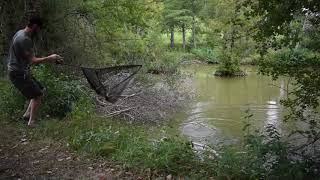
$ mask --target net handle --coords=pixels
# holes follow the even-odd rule
[[[58,63],[58,65],[70,67],[76,68],[80,68],[78,69],[82,68],[81,65],[68,64],[62,63]]]
[[[117,66],[111,66],[106,68],[122,67],[134,67],[132,66],[140,67],[134,72],[135,74],[141,69],[142,65],[121,65]],[[83,67],[80,65],[69,64],[63,63],[58,63],[58,65],[70,67],[82,69],[82,68],[86,68],[87,67]],[[96,69],[98,69],[100,68],[96,68]],[[95,68],[91,68],[94,69],[95,69]],[[87,69],[89,69],[88,67]]]

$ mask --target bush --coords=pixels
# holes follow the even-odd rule
[[[27,99],[22,96],[20,92],[9,83],[7,79],[2,79],[0,82],[1,87],[0,90],[0,109],[1,113],[0,115],[5,116],[5,117],[15,119],[19,117],[18,113],[19,114],[23,113],[25,103]]]
[[[88,93],[83,85],[77,80],[65,74],[61,73],[56,73],[50,66],[41,66],[34,68],[34,74],[37,80],[46,88],[44,101],[41,107],[40,114],[43,117],[48,115],[52,117],[62,118],[74,110],[76,110],[80,113],[92,111],[93,106],[93,102],[88,97]],[[27,99],[22,96],[20,92],[13,87],[9,82],[6,82],[3,88],[1,88],[0,103],[1,109],[4,114],[11,117],[16,118],[21,115],[24,110],[24,106],[27,105],[26,101]]]
[[[52,67],[46,66],[40,66],[35,69],[35,76],[42,84],[46,89],[44,102],[41,111],[47,115],[60,118],[64,117],[75,109],[75,107],[80,108],[83,112],[91,111],[93,106],[92,107],[93,102],[90,99],[88,95],[89,93],[84,85],[80,84],[80,79],[74,78],[76,77],[69,76],[63,73],[57,73],[50,68]]]
[[[184,54],[179,52],[163,52],[160,56],[153,61],[149,63],[148,62],[147,68],[151,73],[158,74],[164,73],[165,74],[173,74],[177,72],[179,63],[183,57]]]
[[[216,63],[214,64],[218,63],[218,59],[217,59],[216,55],[212,49],[208,48],[198,48],[196,49],[192,49],[191,52],[192,53],[200,60],[205,61],[211,63]]]
[[[221,50],[219,53],[219,58],[220,62],[217,71],[213,74],[216,76],[246,76],[246,73],[241,70],[240,67],[240,63],[238,57],[229,53],[224,50]]]

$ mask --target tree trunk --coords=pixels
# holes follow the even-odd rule
[[[196,28],[195,22],[196,24],[195,20],[195,16],[193,15],[192,30],[192,38],[193,48],[196,48],[196,33],[195,30],[196,32],[195,28]]]
[[[171,28],[171,32],[170,41],[170,47],[173,48],[174,48],[174,28]]]
[[[183,24],[182,27],[182,33],[183,45],[183,49],[186,49],[186,35],[185,28],[185,24]]]

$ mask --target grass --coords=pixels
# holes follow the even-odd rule
[[[37,128],[30,130],[32,135],[32,139],[37,140],[44,138],[49,138],[59,142],[64,142],[71,149],[81,154],[89,155],[93,158],[102,157],[120,164],[138,174],[142,173],[149,168],[152,172],[158,174],[162,174],[183,175],[188,177],[203,176],[202,170],[204,167],[203,163],[197,154],[193,150],[189,142],[177,133],[175,125],[167,126],[154,126],[139,124],[130,124],[112,119],[107,119],[93,115],[89,119],[68,117],[63,120],[49,118],[40,120]],[[14,123],[17,128],[28,128],[19,123]],[[206,172],[211,172],[207,170]]]
[[[100,158],[105,158],[107,162],[112,161],[131,172],[143,177],[153,177],[166,176],[170,173],[174,177],[182,177],[188,179],[268,179],[268,175],[263,167],[265,161],[264,156],[260,156],[259,151],[245,151],[239,153],[240,148],[232,148],[220,149],[218,157],[209,152],[205,152],[202,154],[195,153],[188,141],[175,133],[171,134],[170,132],[178,127],[160,126],[162,127],[152,127],[149,125],[129,124],[115,120],[92,116],[92,118],[86,119],[80,119],[68,118],[63,120],[47,119],[38,122],[39,126],[35,129],[29,130],[20,123],[10,123],[14,128],[23,129],[30,134],[32,141],[38,141],[42,139],[49,139],[53,142],[65,143],[67,147],[80,154],[93,159]],[[292,177],[292,173],[302,171],[298,164],[294,171],[283,175],[277,173],[272,177]],[[261,146],[256,146],[250,150],[253,150]],[[2,117],[0,124],[4,122]]]

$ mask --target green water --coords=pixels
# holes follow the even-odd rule
[[[281,120],[282,114],[282,108],[278,101],[286,95],[287,82],[284,78],[273,82],[270,77],[258,75],[254,67],[242,67],[242,69],[248,73],[247,77],[226,78],[216,77],[212,75],[216,68],[215,66],[201,65],[188,65],[181,69],[183,74],[187,74],[192,78],[188,86],[193,87],[197,95],[196,100],[192,103],[191,108],[184,113],[187,117],[182,120],[183,122],[180,127],[183,134],[192,140],[197,142],[215,144],[223,143],[224,144],[235,144],[242,140],[244,134],[242,130],[245,123],[244,115],[245,117],[247,108],[254,115],[251,120],[252,125],[256,128],[260,129],[271,123],[281,130],[283,125]]]

